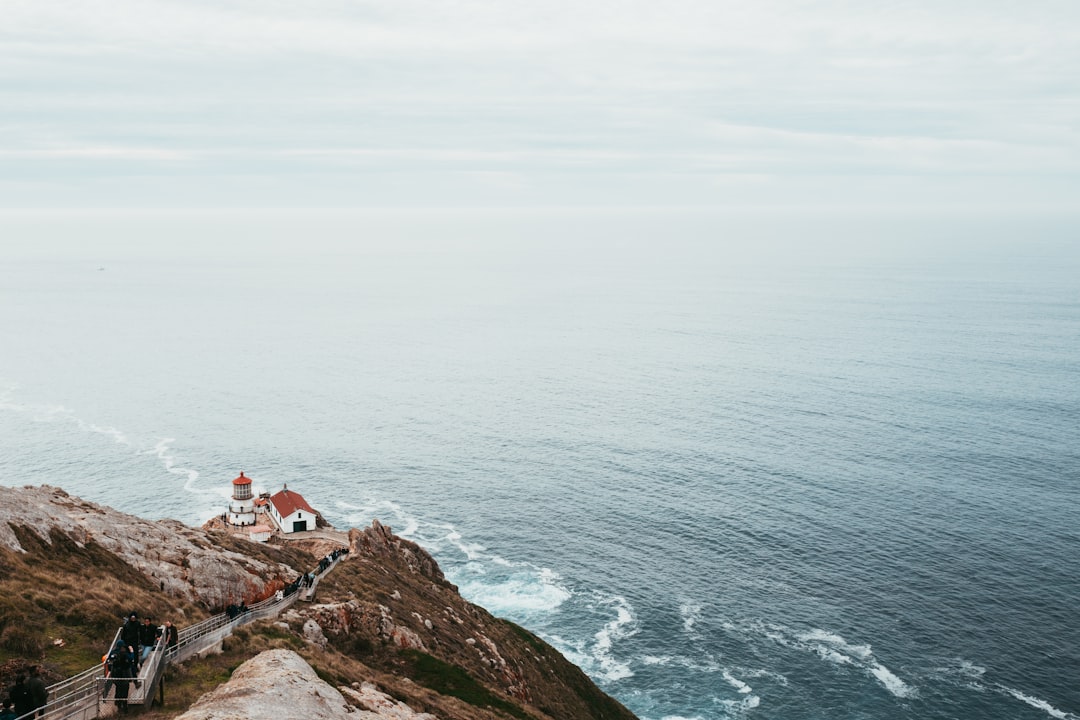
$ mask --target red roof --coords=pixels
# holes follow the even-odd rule
[[[297,510],[305,510],[315,516],[316,512],[301,495],[293,491],[285,489],[271,496],[270,500],[281,517],[286,518]]]
[[[233,480],[231,484],[238,485],[242,485],[251,484],[251,479],[244,475],[243,471],[241,471],[240,476]]]

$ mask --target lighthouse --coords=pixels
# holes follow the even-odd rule
[[[233,493],[230,501],[227,521],[230,525],[241,527],[255,525],[256,520],[255,511],[255,502],[253,497],[251,480],[241,471],[240,475],[232,481]]]

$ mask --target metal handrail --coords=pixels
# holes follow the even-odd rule
[[[299,589],[280,599],[272,596],[250,606],[245,613],[230,618],[225,612],[177,631],[178,643],[167,647],[167,634],[163,633],[143,664],[138,678],[111,678],[118,681],[128,681],[135,684],[136,693],[128,696],[128,703],[134,705],[143,704],[153,696],[154,690],[168,665],[180,662],[211,648],[233,632],[235,628],[265,618],[275,616],[298,600],[302,595],[313,596],[318,580],[335,568],[342,557],[337,557],[322,572],[316,573],[313,584],[304,592]],[[49,700],[43,707],[21,716],[16,720],[31,720],[43,711],[44,720],[93,720],[102,716],[103,709],[112,705],[101,697],[106,681],[104,663],[95,665],[80,673],[48,686]],[[110,652],[120,638],[122,627],[117,632],[109,646]]]

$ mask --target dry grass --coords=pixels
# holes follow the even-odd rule
[[[0,663],[11,663],[12,667],[39,661],[45,666],[46,680],[50,682],[84,670],[98,662],[126,615],[134,610],[142,616],[184,624],[207,617],[206,611],[190,603],[168,596],[141,574],[107,551],[93,543],[80,547],[58,530],[51,534],[51,544],[45,542],[28,529],[14,528],[25,554],[0,548]],[[53,645],[56,639],[63,640],[63,646]],[[11,679],[0,676],[0,684]]]

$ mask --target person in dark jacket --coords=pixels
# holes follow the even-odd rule
[[[121,638],[125,645],[129,646],[136,655],[136,669],[137,671],[140,643],[141,631],[137,614],[133,612],[123,626],[121,630]]]
[[[140,660],[140,666],[146,659],[156,643],[156,637],[159,635],[158,628],[152,624],[150,618],[146,617],[144,623],[140,627],[140,642],[142,649]]]
[[[44,717],[45,708],[48,698],[48,692],[47,687],[40,674],[40,668],[37,664],[30,667],[30,676],[26,682],[26,686],[31,695],[32,709],[37,711],[37,717]]]
[[[13,685],[9,690],[9,698],[12,703],[16,717],[21,717],[29,713],[33,710],[32,695],[26,684],[26,677],[22,674],[18,674]]]
[[[107,670],[109,678],[106,682],[106,687],[103,695],[107,695],[109,684],[115,686],[114,703],[121,713],[127,713],[127,701],[131,679],[135,676],[136,672],[132,658],[132,650],[118,642],[107,658]]]
[[[5,698],[2,703],[2,709],[0,709],[0,720],[14,720],[18,717],[15,713],[10,700]]]
[[[163,628],[166,640],[166,644],[167,648],[174,648],[178,643],[178,633],[177,628],[173,625],[171,621],[166,621],[164,628]]]

